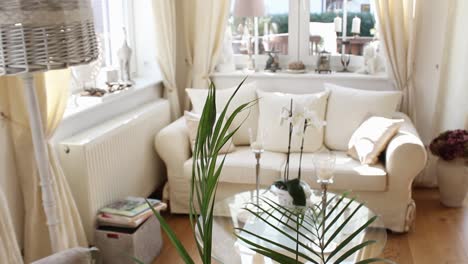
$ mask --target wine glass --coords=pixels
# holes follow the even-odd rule
[[[249,128],[249,135],[250,147],[253,153],[255,154],[259,153],[260,154],[264,152],[264,133],[263,131],[259,133],[257,130],[257,135],[254,135],[253,129],[251,128]]]
[[[327,150],[323,150],[318,153],[314,154],[313,161],[313,162],[315,169],[315,173],[317,178],[317,182],[322,185],[323,184],[328,185],[333,183],[334,171],[336,160],[336,155],[332,152]]]
[[[327,193],[328,185],[333,184],[334,170],[336,162],[336,155],[332,152],[327,150],[323,150],[313,155],[313,162],[315,169],[315,173],[317,178],[317,182],[321,185],[322,193],[322,221],[324,221],[322,226],[323,231],[322,238],[324,240],[326,227],[325,220],[326,222],[327,200]],[[325,250],[327,253],[331,252],[337,248],[337,243],[331,242]]]

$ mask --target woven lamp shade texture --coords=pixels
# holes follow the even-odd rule
[[[234,11],[234,16],[239,17],[260,17],[265,15],[265,5],[264,0],[235,0]]]
[[[98,46],[95,31],[91,4],[89,0],[0,0],[0,76],[67,68],[66,67],[90,63],[98,57]]]

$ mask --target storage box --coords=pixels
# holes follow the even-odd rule
[[[162,243],[161,230],[159,222],[155,216],[152,216],[148,219],[136,229],[129,229],[110,227],[99,227],[95,232],[95,237],[96,247],[100,250],[102,258],[104,264],[134,264],[133,257],[145,263],[151,264],[159,254],[162,247]]]

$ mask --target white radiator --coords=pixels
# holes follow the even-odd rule
[[[127,196],[137,196],[146,197],[162,184],[163,166],[154,149],[154,137],[159,131],[170,123],[170,114],[169,105],[166,100],[160,100],[153,103],[145,105],[133,111],[115,118],[60,142],[59,146],[60,160],[82,219],[86,234],[90,245],[94,243],[93,233],[95,226],[95,217],[99,209],[110,203]]]

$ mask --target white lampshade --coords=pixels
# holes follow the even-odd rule
[[[265,15],[265,5],[264,0],[235,0],[234,11],[234,16],[239,17],[260,17]]]
[[[66,68],[71,66],[89,63],[98,57],[98,49],[90,0],[0,0],[0,76]]]

